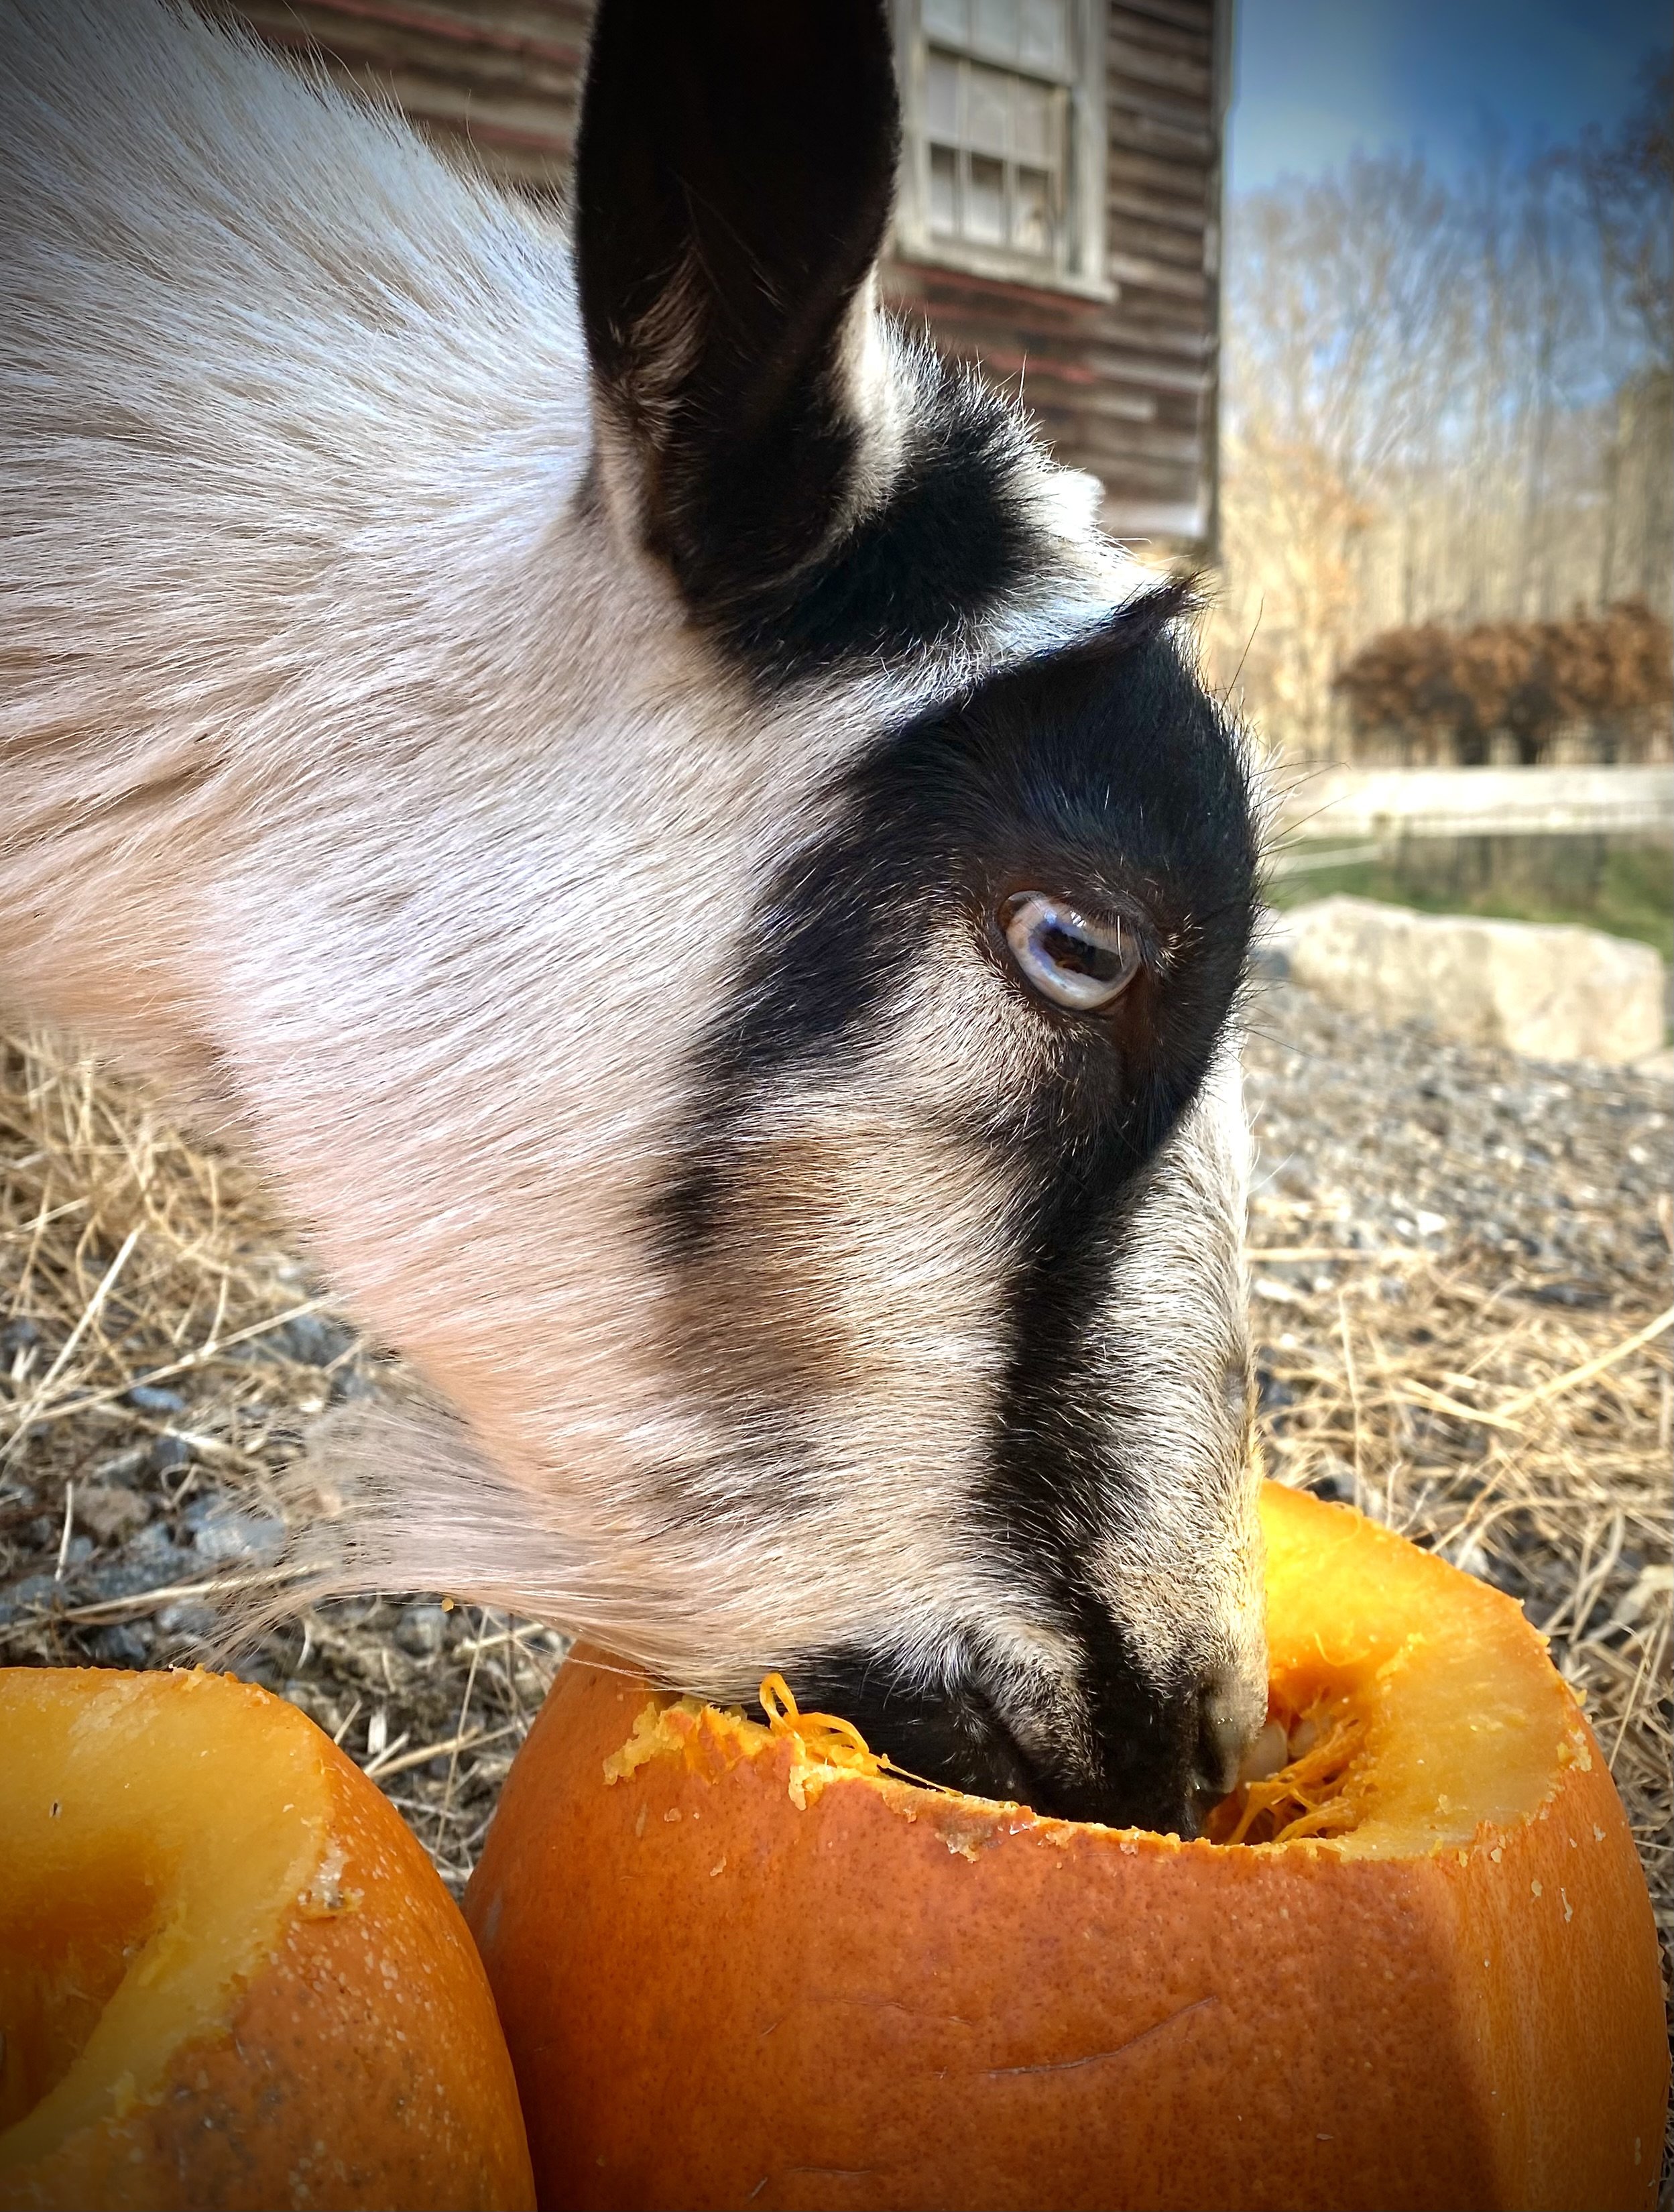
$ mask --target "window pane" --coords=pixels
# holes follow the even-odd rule
[[[930,227],[933,232],[949,235],[956,234],[958,229],[956,155],[949,148],[932,146],[930,150]]]
[[[928,55],[925,83],[926,136],[946,143],[957,143],[959,139],[959,82],[961,64],[950,58],[933,52]]]
[[[1013,133],[1010,149],[1015,158],[1041,167],[1052,164],[1056,155],[1053,125],[1056,95],[1046,88],[1020,79],[1014,82],[1012,99]]]
[[[1018,34],[1018,0],[973,0],[973,32],[975,41],[985,48],[1011,58],[1016,55]]]
[[[970,158],[961,232],[967,240],[985,244],[1004,245],[1006,239],[1004,168],[1001,161],[974,155]]]
[[[1014,173],[1012,204],[1011,244],[1015,250],[1041,257],[1049,257],[1052,252],[1051,180],[1046,171],[1022,167]]]
[[[922,22],[926,33],[943,35],[959,46],[968,40],[968,0],[922,0]]]
[[[1068,59],[1068,42],[1064,0],[1021,0],[1021,15],[1019,56],[1024,64],[1059,72],[1065,68]]]
[[[965,143],[982,152],[1003,158],[1009,150],[1010,114],[1013,92],[1022,88],[1006,73],[967,64],[966,79],[966,126],[962,136]]]
[[[1073,47],[1068,0],[921,0],[922,106],[908,127],[925,151],[928,231],[934,236],[1005,251],[1051,267],[1061,249],[1064,218],[1068,82]]]

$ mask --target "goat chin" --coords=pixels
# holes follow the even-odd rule
[[[457,1599],[546,1620],[609,1648],[670,1688],[710,1690],[738,1670],[694,1667],[692,1645],[670,1632],[682,1613],[631,1563],[625,1571],[583,1551],[573,1515],[561,1494],[519,1485],[477,1446],[446,1401],[409,1381],[389,1395],[351,1401],[319,1419],[309,1436],[306,1453],[278,1484],[288,1532],[286,1547],[269,1574],[242,1587],[235,1576],[209,1595],[221,1618],[215,1647],[222,1660],[234,1659],[269,1633],[315,1604],[381,1590],[448,1590]]]

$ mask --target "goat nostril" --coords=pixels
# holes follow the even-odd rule
[[[1204,1795],[1218,1800],[1229,1793],[1238,1783],[1246,1757],[1260,1741],[1265,1715],[1236,1677],[1226,1673],[1212,1679],[1201,1695],[1199,1708],[1199,1735],[1196,1772]]]

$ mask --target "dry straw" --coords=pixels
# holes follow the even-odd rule
[[[382,1364],[334,1313],[250,1172],[216,1146],[188,1136],[143,1091],[111,1078],[52,1040],[0,1037],[0,1662],[192,1664],[218,1656],[219,1624],[205,1601],[285,1579],[260,1545],[228,1562],[216,1531],[276,1530],[285,1485],[311,1425],[337,1396],[379,1388]],[[387,1598],[310,1609],[251,1655],[246,1671],[301,1703],[400,1803],[456,1889],[469,1873],[507,1765],[555,1669],[563,1639],[504,1614]]]

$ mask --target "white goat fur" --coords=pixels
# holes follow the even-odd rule
[[[755,889],[822,820],[831,775],[867,737],[981,674],[1077,633],[1131,593],[1134,568],[1091,530],[1083,483],[1034,457],[1030,496],[1062,554],[1027,598],[942,654],[762,702],[686,622],[667,574],[634,548],[622,465],[607,467],[608,501],[576,497],[595,440],[569,255],[561,228],[437,157],[406,130],[222,33],[154,5],[0,7],[0,988],[25,1014],[68,1026],[234,1131],[306,1226],[321,1268],[436,1395],[407,1416],[363,1413],[329,1460],[345,1510],[320,1537],[336,1583],[451,1589],[585,1628],[680,1680],[732,1693],[785,1649],[876,1632],[940,1665],[959,1632],[1033,1651],[1039,1635],[955,1539],[997,1360],[994,1171],[938,1144],[902,1144],[901,1100],[996,1091],[1040,1054],[1025,1020],[973,1048],[968,950],[936,947],[841,1103],[852,1139],[785,1229],[820,1252],[825,1326],[848,1347],[853,1382],[824,1504],[796,1521],[729,1510],[739,1438],[670,1392],[641,1218],[671,1127],[682,1058],[717,999]],[[1176,1135],[1161,1172],[1176,1193],[1112,1289],[1111,1354],[1150,1374],[1154,1510],[1196,1510],[1206,1377],[1238,1357],[1243,1129],[1229,1063]],[[870,320],[855,376],[880,427],[913,403],[913,347]],[[1260,1635],[1248,1547],[1208,1571],[1228,1664],[1248,1670]],[[1140,1527],[1110,1577],[1145,1646],[1178,1634]],[[782,1151],[793,1191],[799,1101],[778,1097],[760,1119],[765,1174]],[[1245,1488],[1233,1412],[1211,1449],[1220,1492]],[[625,954],[612,920],[626,916],[650,949]],[[710,1517],[682,1520],[674,1496],[709,1500]]]

